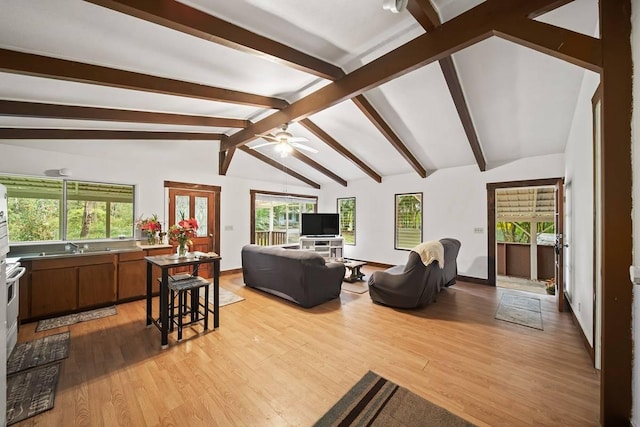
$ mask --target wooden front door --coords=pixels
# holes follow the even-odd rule
[[[197,236],[191,239],[192,244],[188,246],[190,252],[214,252],[219,253],[219,205],[219,188],[217,192],[215,187],[208,189],[200,189],[204,186],[191,185],[198,189],[188,188],[190,184],[181,184],[179,188],[169,187],[168,216],[170,225],[178,223],[181,219],[196,218],[198,225]],[[211,264],[203,264],[200,268],[199,275],[206,278],[212,278]],[[174,243],[174,248],[178,246]]]

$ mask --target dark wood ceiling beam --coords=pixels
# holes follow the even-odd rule
[[[0,128],[0,139],[49,139],[53,140],[58,139],[62,140],[66,139],[75,140],[81,139],[92,140],[214,140],[216,141],[221,139],[223,134],[217,133],[165,132],[131,131],[114,130],[60,129],[24,128]]]
[[[298,173],[268,157],[257,151],[245,146],[239,146],[238,149],[248,154],[293,177],[305,183],[314,188],[319,189],[321,188],[320,185]]]
[[[113,109],[93,107],[76,106],[16,101],[0,100],[0,116],[67,119],[74,120],[90,120],[135,123],[164,124],[172,125],[201,126],[232,128],[244,128],[250,124],[250,120],[227,118],[187,115],[168,113]]]
[[[340,184],[346,187],[347,185],[347,181],[315,161],[298,150],[297,149],[293,149],[291,156],[301,161],[309,166]]]
[[[431,31],[441,24],[441,22],[438,14],[429,0],[408,0],[407,9],[420,25],[427,31]]]
[[[239,104],[267,108],[279,109],[286,106],[287,102],[281,99],[275,98],[193,83],[94,65],[4,49],[0,49],[0,71],[63,80],[155,93]]]
[[[598,73],[602,71],[602,47],[599,39],[545,23],[525,18],[520,18],[502,22],[496,25],[494,35],[516,43]]]
[[[334,80],[343,76],[343,71],[338,67],[285,45],[252,32],[233,24],[178,2],[169,0],[159,1],[137,0],[85,0],[85,1],[179,31],[193,36],[220,44],[234,49],[253,54],[326,79]]]
[[[371,104],[362,94],[351,99],[356,105],[392,145],[414,169],[420,177],[425,178],[426,176],[426,171],[425,169],[400,139],[393,131]]]
[[[299,123],[332,148],[340,154],[352,162],[357,166],[366,174],[378,183],[382,182],[382,177],[351,152],[344,147],[310,120],[305,118],[305,119],[299,121]]]
[[[453,59],[449,56],[441,59],[439,63],[457,111],[471,148],[479,168],[482,172],[486,170],[486,161],[470,113]],[[440,26],[442,21],[429,0],[409,0],[408,7],[410,12],[426,31],[431,31]]]
[[[464,94],[452,57],[440,59],[439,63],[457,111],[470,146],[480,171],[486,171],[486,162],[468,106]]]
[[[236,150],[236,147],[225,150],[219,150],[219,175],[226,175]],[[227,135],[223,135],[221,139],[221,145],[228,137]]]
[[[244,144],[255,139],[256,134],[267,132],[283,123],[298,121],[343,101],[354,97],[366,91],[435,61],[441,59],[491,36],[497,23],[518,16],[527,16],[538,10],[545,9],[559,2],[552,0],[508,0],[488,0],[442,25],[439,30],[424,34],[358,69],[353,72],[257,122],[253,125],[232,135],[222,148],[226,149]]]

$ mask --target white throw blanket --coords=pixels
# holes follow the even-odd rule
[[[425,266],[429,265],[432,261],[438,261],[439,266],[441,269],[444,268],[444,248],[442,244],[438,241],[428,241],[420,244],[411,250],[420,255],[421,259]]]

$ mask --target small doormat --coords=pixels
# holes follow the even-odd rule
[[[219,287],[219,306],[221,307],[245,300],[246,299],[232,292],[221,287]],[[213,309],[213,302],[214,298],[213,291],[213,286],[210,286],[209,293],[209,301],[211,305],[211,309]],[[200,292],[201,297],[204,297],[204,289],[201,289]]]
[[[111,306],[92,310],[58,317],[39,321],[36,328],[36,332],[44,331],[60,327],[67,326],[81,322],[97,319],[117,314],[116,306]]]
[[[541,314],[540,299],[536,298],[522,296],[508,293],[503,293],[501,300],[495,315],[496,319],[505,321],[536,329],[543,330],[543,326]]]
[[[64,333],[52,335],[27,342],[19,343],[15,346],[7,361],[7,375],[11,375],[31,368],[48,364],[68,357],[69,353],[70,333],[65,331]]]
[[[8,426],[18,422],[26,419],[48,410],[54,406],[56,389],[60,372],[60,363],[57,363],[40,367],[7,377],[7,413],[6,420]]]
[[[394,426],[415,427],[430,426],[465,427],[474,425],[448,411],[430,402],[402,387],[370,371],[344,395],[328,412],[315,423],[313,427],[338,426]]]
[[[368,282],[366,281],[360,281],[356,282],[352,282],[354,283],[347,282],[343,282],[342,285],[342,290],[344,290],[360,294],[368,292]]]

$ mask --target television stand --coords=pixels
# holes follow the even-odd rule
[[[318,253],[325,258],[335,258],[339,259],[343,257],[343,238],[339,236],[337,237],[333,235],[331,236],[304,236],[300,237],[300,249],[309,250]]]

